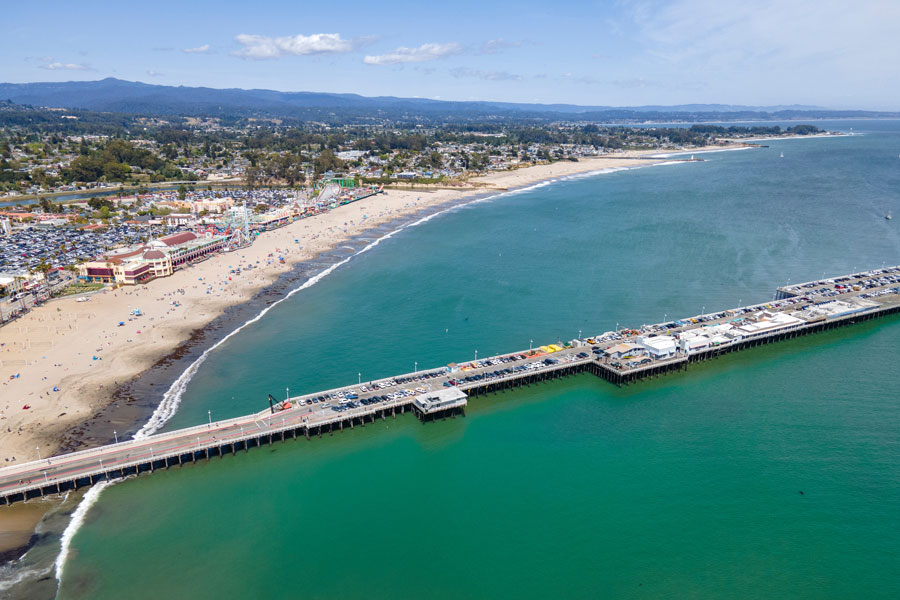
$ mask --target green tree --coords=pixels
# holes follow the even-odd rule
[[[109,181],[121,181],[127,178],[131,172],[131,168],[125,163],[113,162],[108,162],[103,165],[103,174]]]
[[[334,154],[334,152],[329,148],[325,148],[314,161],[314,165],[316,176],[328,171],[338,170],[344,165]]]
[[[51,270],[52,266],[48,263],[47,264],[46,258],[42,257],[39,263],[36,268],[39,271],[45,274]]]
[[[248,166],[244,172],[244,179],[246,187],[250,190],[256,189],[260,181],[262,172],[261,168],[257,166]]]

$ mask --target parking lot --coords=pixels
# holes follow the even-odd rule
[[[0,272],[19,272],[37,268],[43,262],[53,267],[62,267],[75,264],[82,260],[89,260],[114,248],[138,243],[144,240],[180,231],[180,228],[164,226],[140,227],[122,224],[91,231],[87,231],[71,227],[61,227],[49,229],[28,228],[24,229],[14,228],[10,234],[0,237]]]

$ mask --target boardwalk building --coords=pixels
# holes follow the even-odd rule
[[[227,243],[227,238],[223,236],[210,235],[201,237],[192,232],[184,232],[160,238],[157,242],[162,242],[163,246],[158,247],[168,253],[171,258],[173,268],[177,269],[190,263],[207,258],[208,256],[222,251]]]
[[[169,276],[177,269],[223,250],[227,242],[227,237],[214,235],[200,236],[192,232],[183,232],[154,240],[147,244],[134,248],[121,250],[79,265],[79,277],[86,281],[104,283],[116,283],[122,285],[134,285],[147,282],[155,278]]]

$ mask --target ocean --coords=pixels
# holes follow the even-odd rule
[[[109,486],[100,495],[69,542],[58,598],[259,597],[578,597],[893,598],[900,594],[900,412],[896,409],[900,321],[890,318],[727,356],[666,377],[620,388],[588,375],[473,400],[464,417],[423,425],[408,415],[309,442],[289,442]],[[409,371],[559,340],[771,299],[777,285],[900,263],[900,225],[883,217],[890,209],[900,214],[900,123],[893,121],[823,122],[819,127],[861,133],[846,137],[768,141],[769,148],[698,155],[706,160],[576,177],[472,202],[406,227],[276,306],[209,353],[180,393],[167,429],[263,410],[268,393],[281,397]],[[51,598],[57,585],[51,576],[10,593]],[[60,541],[50,536],[32,552],[52,556]]]

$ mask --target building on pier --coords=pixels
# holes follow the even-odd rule
[[[853,293],[825,290],[784,301],[748,306],[668,324],[657,324],[630,331],[625,335],[643,335],[640,346],[612,331],[589,339],[595,353],[630,359],[621,363],[592,356],[577,347],[561,348],[548,344],[554,359],[547,359],[545,354],[520,352],[490,357],[476,364],[464,363],[469,376],[461,378],[452,368],[409,374],[379,381],[368,390],[358,384],[292,399],[292,408],[273,415],[267,411],[212,424],[157,434],[145,439],[125,441],[71,453],[62,461],[46,459],[0,468],[0,506],[48,495],[56,495],[113,479],[119,479],[281,441],[325,435],[412,412],[423,422],[463,415],[468,399],[587,372],[621,386],[687,369],[689,365],[734,352],[890,315],[900,315],[900,266],[865,276],[879,278],[863,285],[845,284]],[[320,396],[347,398],[350,391],[361,403],[336,410],[323,406],[311,408],[310,400]],[[380,391],[413,380],[439,389],[413,397],[412,391],[398,388],[389,398]],[[671,352],[676,339],[681,351],[665,358],[657,358]],[[649,356],[647,346],[658,350]]]
[[[735,328],[743,337],[755,336],[761,333],[767,333],[798,326],[805,324],[803,320],[787,313],[779,312],[762,311],[746,320],[745,322]]]
[[[416,396],[414,400],[414,405],[423,415],[427,415],[465,406],[467,402],[467,395],[455,387],[448,388]]]
[[[654,359],[660,359],[669,358],[675,355],[677,349],[675,338],[665,335],[652,337],[648,336],[643,336],[637,339],[639,343]]]
[[[607,349],[604,353],[611,359],[615,359],[617,360],[629,355],[633,355],[633,356],[646,354],[645,350],[641,345],[629,342],[622,342]]]

